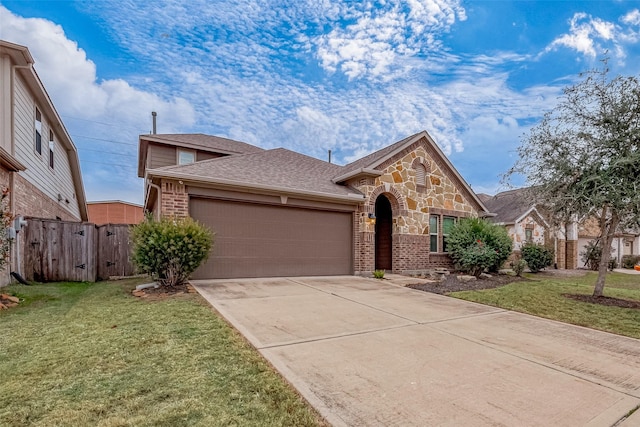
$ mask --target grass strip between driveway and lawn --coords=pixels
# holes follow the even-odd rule
[[[448,294],[457,298],[530,314],[546,318],[636,338],[640,338],[640,309],[614,307],[578,301],[568,298],[564,294],[592,295],[597,274],[589,271],[586,275],[579,277],[551,277],[540,274],[525,274],[529,281],[515,282],[498,288],[473,291],[461,291]],[[640,276],[620,273],[608,273],[604,292],[605,296],[640,302]]]
[[[196,294],[184,294],[153,301],[133,297],[130,292],[141,280],[117,282],[85,283],[56,283],[28,286],[19,285],[2,288],[2,292],[17,295],[23,300],[19,306],[0,312],[0,426],[130,426],[296,425],[301,426],[325,425],[320,417],[256,351]]]

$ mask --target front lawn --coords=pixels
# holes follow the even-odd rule
[[[0,425],[7,426],[149,426],[288,425],[303,426],[324,425],[321,419],[245,340],[231,328],[196,294],[178,295],[156,301],[134,298],[130,293],[137,281],[85,283],[62,283],[2,288],[1,292],[17,295],[25,300],[16,308],[0,311]]]
[[[592,271],[581,277],[552,277],[543,275],[526,274],[530,281],[516,282],[499,288],[474,291],[453,292],[449,295],[454,297],[556,320],[606,331],[635,338],[640,338],[640,309],[622,308],[582,302],[567,298],[562,294],[573,294],[592,295],[597,274]],[[636,301],[640,301],[640,275],[631,275],[619,273],[608,273],[604,292],[605,296]]]

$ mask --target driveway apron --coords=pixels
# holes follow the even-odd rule
[[[640,340],[633,339],[388,284],[378,280],[348,276],[256,279],[202,280],[192,282],[199,293],[262,353],[332,425],[339,426],[586,426],[640,426],[640,409],[628,418],[627,414],[640,406]]]

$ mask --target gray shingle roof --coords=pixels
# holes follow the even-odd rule
[[[291,190],[303,192],[317,192],[341,196],[360,193],[352,188],[332,183],[331,178],[339,173],[344,167],[320,160],[282,148],[277,148],[248,154],[223,157],[194,163],[188,165],[170,166],[156,169],[155,171],[180,173],[196,178],[200,177],[212,182],[221,181],[232,181],[238,185],[253,186],[272,186],[287,190]]]
[[[423,132],[423,131],[412,135],[379,150],[344,166],[344,168],[340,174],[347,174],[350,172],[355,171],[361,168],[368,168],[375,164],[376,162],[385,157],[404,144],[408,141],[415,137],[419,134]]]
[[[242,154],[265,151],[262,148],[246,143],[216,136],[201,134],[154,134],[150,135],[142,135],[141,138],[153,141],[165,141],[170,144],[175,145],[179,145],[183,144],[188,146],[197,147],[214,151],[218,150],[229,153]]]
[[[529,192],[529,188],[522,188],[499,193],[492,197],[487,195],[482,195],[490,197],[483,202],[490,212],[498,215],[489,219],[496,223],[512,223],[529,210],[535,206],[535,203]]]

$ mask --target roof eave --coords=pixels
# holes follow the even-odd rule
[[[337,184],[340,183],[345,182],[349,180],[359,176],[370,177],[376,177],[381,176],[384,172],[370,168],[361,168],[336,177],[332,179],[332,182]]]
[[[200,184],[205,184],[237,189],[252,190],[257,190],[281,194],[282,193],[290,195],[303,196],[316,199],[337,201],[357,204],[364,202],[364,195],[353,193],[342,195],[312,191],[307,191],[277,186],[261,184],[252,184],[240,183],[236,181],[223,179],[219,178],[215,179],[207,177],[201,177],[188,174],[170,171],[163,171],[147,170],[147,178],[166,178],[175,179]]]
[[[0,164],[6,168],[11,172],[15,172],[22,171],[26,170],[26,167],[3,148],[0,147]]]

